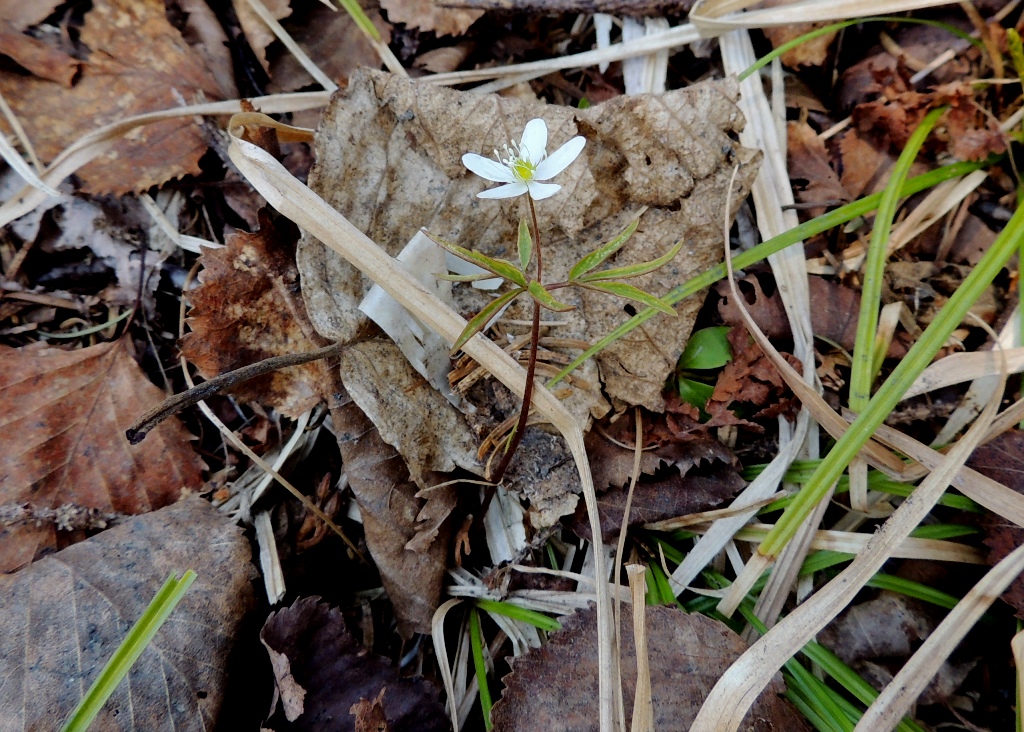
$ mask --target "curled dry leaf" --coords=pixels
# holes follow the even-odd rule
[[[192,305],[187,322],[192,331],[181,338],[181,352],[207,378],[274,356],[314,350],[327,344],[309,324],[300,292],[299,280],[294,258],[298,229],[286,219],[273,220],[267,210],[259,213],[260,229],[253,233],[240,232],[228,237],[225,248],[204,250],[201,259],[205,267],[200,275],[201,285],[188,294]],[[324,360],[276,371],[241,384],[232,391],[239,397],[275,407],[284,415],[294,418],[316,405],[329,379],[330,368]]]
[[[87,14],[79,38],[87,53],[79,79],[70,90],[55,82],[8,71],[0,71],[0,91],[20,120],[41,159],[46,163],[82,135],[99,126],[137,114],[177,107],[184,103],[216,100],[219,88],[209,71],[200,63],[179,32],[168,22],[164,3],[159,0],[96,0]],[[201,126],[188,117],[142,127],[77,172],[85,192],[120,194],[141,191],[179,177],[200,172],[198,163],[207,146]]]
[[[328,729],[339,732],[357,730],[357,718],[349,712],[362,700],[375,699],[374,705],[381,704],[391,732],[441,732],[449,728],[444,708],[438,701],[438,691],[426,680],[403,678],[389,660],[366,652],[349,632],[340,611],[330,607],[317,597],[299,599],[291,606],[270,615],[259,636],[271,657],[278,689],[284,704],[283,714],[274,714],[264,726],[278,732]]]
[[[394,257],[421,227],[448,240],[469,245],[488,256],[513,257],[521,201],[482,202],[476,196],[487,184],[466,170],[460,159],[468,151],[492,151],[517,136],[528,120],[542,116],[547,123],[552,149],[580,132],[588,141],[581,157],[557,179],[564,190],[537,205],[545,249],[545,269],[555,281],[599,243],[610,240],[647,207],[634,238],[616,256],[615,267],[657,258],[683,238],[683,252],[669,265],[636,281],[639,287],[659,295],[718,261],[722,203],[733,165],[741,163],[738,196],[747,190],[755,172],[755,154],[738,146],[730,135],[742,125],[733,81],[710,82],[660,96],[616,99],[583,111],[491,95],[477,96],[366,70],[353,76],[347,90],[332,101],[317,137],[317,165],[310,177],[311,187]],[[680,352],[701,303],[695,298],[678,305],[679,318],[659,317],[600,355],[601,376],[593,362],[576,371],[585,384],[603,383],[611,398],[662,410],[661,389]],[[348,343],[365,331],[366,322],[356,309],[370,285],[348,262],[306,237],[299,244],[298,260],[311,319],[322,335]],[[559,315],[551,336],[593,342],[629,317],[622,302],[599,293],[562,290],[576,311]],[[582,423],[608,410],[598,389],[573,388],[564,401]],[[467,315],[479,311],[488,297],[472,287],[455,287],[457,308]],[[575,505],[576,482],[571,478],[553,498],[563,512]],[[512,318],[529,318],[529,306],[517,303],[507,313]],[[395,443],[404,458],[414,454],[413,444]],[[415,422],[423,417],[410,409],[402,419]],[[402,404],[388,404],[380,409],[402,409]],[[425,426],[436,435],[443,427]],[[494,425],[509,417],[497,414]],[[562,350],[561,357],[579,352]]]
[[[224,694],[227,661],[242,619],[255,603],[250,578],[250,546],[239,529],[202,499],[194,496],[161,510],[131,520],[40,561],[14,575],[0,577],[0,671],[7,683],[0,685],[0,719],[19,729],[58,729],[171,572],[196,571],[197,579],[108,701],[90,729],[103,732],[164,729],[204,731],[214,727]]]
[[[438,36],[458,36],[464,34],[474,22],[484,15],[484,10],[441,7],[442,3],[435,2],[435,0],[381,0],[381,6],[393,23],[401,23],[424,32],[432,31]]]
[[[164,393],[147,379],[130,354],[124,339],[74,351],[47,347],[20,349],[0,348],[0,426],[5,434],[4,451],[0,458],[0,504],[29,504],[48,509],[67,504],[128,514],[142,514],[175,502],[183,490],[196,490],[201,484],[204,465],[190,447],[191,436],[177,419],[167,420],[150,434],[151,439],[137,446],[129,445],[124,433],[137,416],[163,402]],[[0,570],[10,571],[28,563],[41,551],[85,537],[56,531],[53,526],[28,524],[5,528],[0,535]]]
[[[563,629],[552,635],[548,644],[512,661],[513,672],[504,678],[506,689],[493,707],[492,718],[496,732],[565,732],[594,729],[594,705],[597,694],[597,650],[591,639],[596,635],[596,611],[589,609],[562,620]],[[646,608],[646,617],[655,728],[659,732],[684,732],[689,729],[699,708],[719,677],[746,648],[744,642],[724,624],[698,614],[687,614],[673,607],[656,606]],[[781,696],[782,685],[777,681],[764,690],[746,717],[743,729],[749,732],[804,731],[809,727]],[[632,624],[624,621],[621,628],[621,678],[628,720],[636,686],[636,663]]]

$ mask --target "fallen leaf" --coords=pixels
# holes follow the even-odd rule
[[[66,147],[94,128],[137,114],[218,98],[218,86],[208,70],[199,62],[178,31],[167,21],[164,3],[159,0],[96,0],[87,14],[78,39],[87,52],[79,79],[70,90],[58,83],[7,71],[0,71],[0,91],[22,123],[40,158],[47,163]],[[207,147],[202,127],[189,117],[144,126],[78,171],[84,192],[121,194],[142,191],[183,175],[200,173],[198,162]]]
[[[310,8],[299,8],[289,23],[293,38],[323,72],[341,87],[345,87],[354,71],[361,66],[380,67],[380,58],[373,45],[345,11],[331,8],[317,2]],[[285,52],[271,57],[269,72],[271,79],[266,90],[271,93],[291,92],[313,84],[313,79],[291,52]],[[367,16],[380,33],[384,44],[391,43],[391,26],[382,18],[376,3],[366,2],[362,4]]]
[[[815,303],[829,303],[828,307],[811,307],[811,321],[813,333],[852,351],[855,342],[857,321],[860,307],[860,296],[857,291],[831,280],[812,275],[808,277],[810,300]],[[773,289],[770,297],[765,292],[757,275],[747,275],[736,283],[745,300],[744,305],[753,319],[769,338],[791,338],[791,331],[779,290]],[[719,313],[725,323],[729,325],[744,327],[744,321],[738,307],[733,301],[731,289],[727,283],[721,283],[715,287],[722,299],[719,303]],[[890,345],[887,357],[896,358],[904,356],[908,348],[899,332]]]
[[[24,0],[0,0],[0,19],[10,22],[16,30],[20,31],[40,23],[48,17],[61,4],[62,0],[43,0],[31,2],[24,2]]]
[[[221,99],[236,99],[240,96],[234,78],[234,65],[228,37],[217,16],[205,0],[177,0],[177,5],[186,17],[181,31],[185,40],[202,59],[217,83]]]
[[[378,695],[372,702],[362,699],[351,707],[350,713],[355,716],[354,732],[390,732],[390,728],[382,702],[387,687],[383,687]]]
[[[513,672],[504,677],[505,691],[493,707],[492,719],[496,732],[564,732],[593,729],[598,692],[596,611],[591,608],[561,620],[563,629],[551,635],[547,644],[511,661]],[[745,643],[722,623],[698,614],[687,614],[674,607],[655,606],[646,608],[646,618],[655,727],[659,732],[686,732],[714,684],[746,648]],[[774,680],[753,705],[741,728],[747,732],[804,731],[809,727],[781,696],[782,684]],[[631,621],[621,624],[621,677],[626,719],[630,718],[636,683],[636,661]]]
[[[968,461],[969,466],[988,477],[1019,493],[1024,493],[1024,431],[1016,429],[1004,433],[977,448]],[[984,542],[990,549],[987,559],[988,563],[994,566],[1024,542],[1024,529],[993,515],[985,513],[982,526],[986,533]],[[1002,595],[1002,599],[1015,609],[1018,618],[1024,619],[1024,577],[1018,576]]]
[[[545,249],[545,269],[556,281],[581,256],[618,233],[647,206],[635,235],[615,259],[616,267],[658,257],[683,238],[686,251],[667,267],[638,279],[636,285],[659,295],[719,260],[720,212],[734,160],[740,162],[741,189],[746,190],[754,173],[756,155],[737,146],[727,133],[741,125],[732,82],[709,83],[659,96],[618,99],[584,110],[457,92],[376,72],[360,71],[326,111],[317,139],[317,165],[310,177],[310,186],[394,257],[421,227],[492,256],[510,257],[522,201],[483,202],[475,197],[487,184],[464,169],[460,156],[471,150],[491,150],[508,142],[531,118],[545,117],[553,148],[580,131],[589,139],[581,158],[558,178],[564,192],[537,205]],[[612,399],[663,409],[662,389],[701,305],[694,297],[678,305],[679,318],[656,318],[576,371],[579,386],[572,386],[563,402],[583,425],[609,407],[596,385],[602,383]],[[311,319],[323,336],[346,343],[365,337],[366,322],[356,308],[370,286],[366,279],[344,260],[311,238],[302,238],[297,256]],[[575,507],[579,483],[564,455],[550,451],[527,458],[525,447],[510,468],[509,478],[517,492],[531,500],[531,521],[549,522]],[[578,310],[558,315],[562,325],[548,331],[554,337],[592,342],[630,317],[622,302],[599,293],[562,290]],[[391,412],[391,421],[424,422],[423,433],[445,435],[451,420],[470,419],[444,403],[425,421],[416,400],[383,401],[368,414]],[[471,424],[480,440],[519,408],[516,399],[497,409],[468,395],[480,413]],[[475,287],[454,287],[455,307],[466,315],[477,312],[489,300]],[[529,319],[529,304],[514,302],[506,317]],[[544,433],[531,438],[529,429],[524,439],[546,445],[560,440]],[[399,452],[413,463],[413,450],[396,442]],[[579,352],[553,347],[558,358]],[[653,147],[640,139],[663,141]],[[542,489],[528,476],[539,476]]]
[[[843,187],[853,197],[858,197],[875,192],[884,187],[896,159],[885,150],[872,142],[854,128],[845,132],[839,140],[839,146],[841,169],[840,180]]]
[[[0,347],[0,424],[6,436],[0,463],[0,504],[28,504],[50,509],[66,504],[128,514],[145,513],[175,502],[183,491],[201,487],[203,464],[188,443],[193,438],[176,418],[162,423],[142,445],[130,446],[124,432],[140,414],[161,403],[165,394],[148,380],[129,352],[129,344],[123,339],[71,352],[50,347],[15,349]],[[0,571],[11,571],[30,562],[43,550],[85,537],[56,532],[53,526],[22,525],[6,527],[0,535]]]
[[[853,199],[845,189],[830,164],[830,157],[824,142],[806,122],[789,122],[787,126],[788,136],[788,165],[789,176],[798,200],[803,203],[821,203],[816,207],[807,209],[807,216],[816,217],[830,208]]]
[[[439,48],[419,54],[414,62],[414,67],[424,69],[433,73],[444,73],[454,71],[464,62],[473,48],[473,44],[465,43],[457,45]]]
[[[347,399],[339,378],[332,383],[330,406],[333,424],[347,475],[360,511],[367,545],[380,573],[382,583],[392,602],[402,635],[409,638],[414,632],[430,633],[433,612],[439,604],[447,567],[452,523],[446,519],[457,502],[454,486],[432,490],[427,501],[415,497],[420,488],[411,480],[408,467],[394,449],[382,440],[373,424],[351,399]],[[423,476],[435,484],[447,481],[447,476]]]
[[[224,249],[204,249],[201,257],[204,267],[200,275],[201,285],[188,294],[192,305],[187,322],[192,331],[182,338],[180,345],[182,355],[196,365],[202,375],[209,378],[270,357],[314,350],[327,344],[309,324],[301,294],[294,256],[298,228],[285,219],[273,219],[265,209],[259,213],[260,229],[253,233],[238,232],[228,237]],[[321,401],[322,390],[328,382],[330,368],[324,360],[276,371],[238,385],[231,392],[240,398],[272,406],[286,416],[295,418]]]
[[[831,46],[837,35],[838,31],[833,31],[808,40],[782,54],[781,62],[791,68],[806,66],[822,66],[826,60]],[[821,22],[817,23],[798,23],[781,26],[772,26],[762,29],[765,35],[775,48],[815,30],[825,27],[828,23]],[[786,4],[786,0],[766,0],[759,6],[765,8],[778,7]]]
[[[450,728],[444,708],[437,700],[438,691],[426,680],[400,677],[398,670],[388,659],[367,653],[349,632],[341,612],[328,606],[318,596],[299,599],[289,607],[271,614],[259,635],[273,661],[275,677],[282,699],[291,698],[290,712],[286,702],[283,714],[274,714],[264,726],[277,732],[327,729],[343,732],[357,729],[356,718],[349,713],[361,699],[373,698],[382,705],[391,732],[441,732]],[[388,693],[380,695],[385,686]]]
[[[53,47],[19,31],[13,24],[8,21],[0,23],[0,54],[7,56],[39,78],[56,82],[70,88],[72,80],[79,68],[80,62],[63,51]]]
[[[393,23],[401,23],[424,32],[433,31],[438,37],[464,34],[474,22],[484,15],[484,10],[442,7],[433,0],[381,0],[381,6]]]
[[[231,0],[234,10],[247,42],[265,71],[269,71],[266,50],[269,45],[277,39],[276,35],[252,8],[247,0]],[[291,15],[290,0],[261,0],[270,15],[276,20],[280,20]]]
[[[20,729],[58,729],[171,572],[196,571],[197,579],[90,726],[94,731],[175,729],[202,730],[214,727],[224,694],[227,662],[244,615],[255,605],[251,581],[250,546],[239,529],[202,499],[194,496],[161,510],[131,520],[37,562],[17,574],[0,577],[0,671],[7,683],[0,685],[0,717]]]

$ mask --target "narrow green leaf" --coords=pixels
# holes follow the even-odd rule
[[[609,242],[584,257],[571,268],[569,275],[569,281],[573,281],[603,263],[624,245],[634,233],[639,223],[639,218],[632,222],[618,235]]]
[[[480,624],[479,612],[475,607],[470,609],[470,630],[471,652],[473,658],[475,674],[478,682],[479,692],[485,728],[488,732],[494,727],[491,718],[492,699],[487,681],[487,670],[483,650],[484,641]]]
[[[338,0],[339,4],[345,9],[358,27],[370,38],[378,43],[383,42],[379,31],[356,0]]]
[[[466,282],[473,282],[490,279],[495,279],[495,273],[487,272],[477,274],[465,275],[461,275],[446,273],[433,273],[433,276],[437,279],[461,283]]]
[[[521,287],[526,288],[527,284],[525,277],[512,263],[483,255],[447,241],[431,234],[427,233],[429,238],[443,248],[462,259],[477,265]]]
[[[537,280],[529,282],[528,291],[531,296],[537,303],[543,307],[556,312],[564,312],[574,310],[575,306],[560,302],[553,297]]]
[[[511,603],[480,598],[475,601],[478,608],[486,612],[502,615],[523,622],[528,623],[542,630],[553,632],[561,629],[561,624],[555,619],[536,611],[521,607]]]
[[[109,698],[185,594],[197,575],[191,570],[187,570],[179,580],[173,572],[168,578],[114,652],[62,728],[62,732],[85,732]]]
[[[469,321],[452,348],[452,354],[461,349],[470,338],[485,327],[492,317],[503,307],[524,291],[522,287],[509,291],[492,301],[480,311]]]
[[[727,337],[730,327],[726,326],[717,326],[700,329],[694,332],[688,340],[678,362],[678,368],[684,370],[699,370],[720,368],[732,360],[731,348]]]
[[[654,260],[633,265],[625,266],[588,274],[578,277],[579,281],[599,281],[617,279],[626,279],[643,275],[658,269],[673,260],[681,249],[684,241],[680,241],[664,255]]]
[[[660,299],[632,285],[625,283],[613,282],[591,283],[587,282],[579,285],[590,289],[597,290],[628,299],[637,301],[641,303],[673,317],[677,316],[676,311],[669,305]]]
[[[529,265],[532,258],[533,243],[528,223],[526,217],[520,219],[518,234],[518,251],[521,268],[524,273]]]

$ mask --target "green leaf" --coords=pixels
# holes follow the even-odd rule
[[[562,626],[557,620],[539,612],[518,606],[511,603],[480,598],[475,601],[478,608],[486,612],[506,616],[522,622],[528,623],[540,629],[550,632],[560,630]]]
[[[643,275],[658,269],[673,260],[679,252],[684,242],[680,240],[671,250],[661,257],[647,262],[597,272],[579,277],[579,281],[598,281],[616,279],[625,279]]]
[[[678,368],[684,370],[691,370],[714,369],[722,367],[732,359],[731,349],[727,337],[730,328],[726,326],[719,326],[706,328],[696,331],[690,337],[678,362]]]
[[[532,254],[533,244],[528,223],[525,217],[520,219],[518,234],[518,251],[521,268],[524,272],[528,267],[532,258]]]
[[[560,302],[553,297],[537,280],[529,282],[528,291],[532,298],[540,305],[545,308],[558,312],[564,312],[574,310],[575,306]]]
[[[495,274],[488,272],[479,274],[463,275],[444,273],[434,273],[433,276],[438,279],[455,282],[472,282],[490,279],[495,279]]]
[[[85,732],[108,699],[129,671],[153,637],[183,597],[197,576],[192,570],[187,570],[180,580],[172,573],[109,659],[92,685],[83,697],[62,728],[62,732]]]
[[[492,699],[486,677],[487,669],[483,651],[484,643],[478,610],[472,607],[469,618],[470,628],[471,654],[473,658],[475,674],[478,682],[480,702],[486,731],[490,732],[493,727],[491,720]]]
[[[467,249],[428,233],[429,238],[443,248],[462,259],[481,267],[523,288],[527,287],[525,276],[511,263],[503,260],[495,259]]]
[[[711,397],[714,391],[714,386],[696,381],[688,378],[680,377],[678,380],[678,393],[681,400],[701,410],[705,409],[707,402]]]
[[[628,299],[634,300],[671,316],[677,316],[676,311],[664,301],[632,285],[625,283],[613,282],[589,283],[580,283],[580,285],[589,289],[597,290]]]
[[[471,337],[484,328],[491,318],[507,304],[524,291],[524,288],[516,288],[504,294],[492,301],[482,309],[469,321],[452,348],[452,353],[459,351]]]
[[[1019,78],[1024,80],[1024,42],[1018,32],[1013,28],[1007,28],[1006,33],[1007,46]]]
[[[587,255],[574,265],[569,274],[569,281],[574,281],[584,274],[598,266],[604,262],[623,246],[634,233],[639,223],[639,218],[632,222],[616,237],[593,252]]]

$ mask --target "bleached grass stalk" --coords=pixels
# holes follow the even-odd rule
[[[444,629],[444,622],[449,612],[463,601],[457,598],[443,602],[435,611],[431,623],[431,636],[437,658],[442,680],[446,693],[446,703],[448,707],[453,731],[460,730],[458,702],[455,689],[454,679],[448,659],[448,655]]]
[[[43,167],[37,155],[30,139],[27,135],[23,126],[17,116],[7,102],[4,96],[0,93],[0,111],[10,126],[12,131],[17,138],[34,170],[41,172]]]
[[[850,603],[856,595],[892,555],[895,549],[932,509],[951,479],[984,437],[996,413],[999,399],[994,398],[968,432],[942,461],[869,540],[864,548],[846,569],[802,604],[747,650],[722,676],[706,699],[689,732],[733,732],[738,729],[751,705],[786,661]],[[747,313],[748,329],[757,329]],[[736,297],[735,283],[731,280]]]
[[[803,0],[769,8],[743,12],[747,8],[757,4],[759,0],[698,0],[688,16],[706,38],[739,29],[756,29],[774,26],[798,25],[816,22],[836,21],[873,15],[891,15],[917,9],[927,8],[950,4],[951,0]]]
[[[286,587],[269,511],[259,511],[253,518],[257,543],[260,568],[268,601],[271,606],[278,604],[283,598],[286,593]]]
[[[275,36],[296,59],[312,78],[328,92],[335,92],[339,87],[312,60],[269,11],[261,0],[247,0],[250,7]]]
[[[1024,726],[1024,631],[1019,629],[1011,641],[1011,649],[1013,656],[1016,669],[1016,713],[1015,715],[1017,732],[1020,732]],[[1019,622],[1017,627],[1020,628]]]
[[[637,675],[630,732],[655,732],[651,680],[646,622],[646,584],[645,580],[646,568],[639,564],[629,564],[626,568],[632,599],[633,632],[637,671]]]
[[[373,242],[322,199],[290,174],[277,160],[260,148],[244,141],[236,133],[240,125],[255,124],[279,125],[263,115],[243,114],[235,116],[229,125],[230,142],[229,155],[253,187],[277,210],[345,258],[377,284],[428,327],[451,343],[455,342],[466,325],[465,320],[434,296]],[[594,538],[601,536],[596,497],[580,426],[560,401],[539,384],[534,391],[534,407],[544,414],[566,440],[577,466]],[[611,732],[615,728],[614,687],[619,680],[613,662],[611,611],[607,583],[597,583],[597,610],[599,670],[599,715],[601,732]],[[525,390],[525,371],[495,343],[477,334],[463,346],[463,351],[486,368],[520,398]],[[597,578],[607,578],[604,556],[599,550],[595,556]]]
[[[941,622],[870,706],[856,727],[854,732],[869,732],[891,728],[910,709],[929,682],[964,637],[991,605],[1024,570],[1024,545],[1017,548],[992,568]]]

